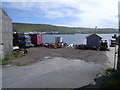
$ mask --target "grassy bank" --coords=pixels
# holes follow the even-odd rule
[[[5,59],[0,59],[0,64],[1,64],[7,61],[17,59],[21,57],[18,56],[10,56],[12,57],[3,58]]]
[[[22,23],[13,23],[13,29],[21,33],[26,32],[49,32],[47,33],[54,32],[58,32],[60,34],[70,34],[73,33],[71,34],[76,33],[95,33],[95,29],[94,28],[90,28],[78,27],[68,27],[58,26],[46,24],[36,24]],[[111,28],[100,28],[102,29],[98,29],[96,33],[116,33],[119,32],[115,29]]]
[[[119,88],[120,90],[120,73],[118,71],[111,68],[108,68],[106,71],[106,77],[104,78],[104,82],[101,86],[101,88]]]

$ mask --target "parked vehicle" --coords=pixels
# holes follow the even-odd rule
[[[31,37],[28,35],[23,35],[16,33],[18,32],[13,32],[13,47],[14,55],[17,56],[25,56],[23,55],[27,54],[28,51],[27,51],[26,47],[30,47],[34,45],[31,44]]]
[[[112,39],[110,40],[111,44],[110,42],[110,47],[115,47],[115,46],[117,43],[115,39]]]
[[[31,37],[28,35],[23,35],[16,33],[18,32],[13,32],[13,46],[19,46],[19,48],[24,48],[28,47],[33,46],[31,42]]]
[[[115,33],[114,36],[111,37],[114,39],[111,39],[111,45],[109,46],[114,47],[116,46],[114,45],[118,45],[118,37]]]
[[[33,46],[31,42],[31,37],[28,35],[24,35],[22,36],[18,36],[18,38],[19,42],[18,40],[19,46],[21,48],[29,47]]]

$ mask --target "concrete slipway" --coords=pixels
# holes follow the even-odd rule
[[[56,57],[52,59],[48,58],[50,57],[45,57],[45,60],[37,63],[31,64],[33,65],[23,66],[3,66],[2,81],[3,88],[76,88],[81,87],[87,85],[94,82],[93,81],[93,80],[100,71],[104,70],[104,68],[108,68],[107,67],[105,63],[99,64],[94,64],[93,62],[89,63],[81,61],[82,60],[77,60],[67,59],[60,57]]]

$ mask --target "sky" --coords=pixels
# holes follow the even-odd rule
[[[96,26],[99,28],[118,28],[118,1],[120,0],[2,0],[2,8],[4,9],[14,22],[24,23],[43,24],[48,24],[60,26],[76,27],[80,27],[93,28]]]

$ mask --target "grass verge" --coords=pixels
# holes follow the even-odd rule
[[[10,56],[12,57],[3,58],[5,59],[0,59],[0,63],[6,62],[7,61],[17,59],[21,57],[18,56]]]
[[[119,88],[119,90],[120,90],[120,72],[119,72],[116,70],[112,68],[108,68],[107,70],[106,68],[106,77],[102,80],[104,80],[104,82],[101,86],[101,88]]]
[[[18,64],[15,66],[22,66],[31,65],[31,63],[26,63],[28,64]]]

